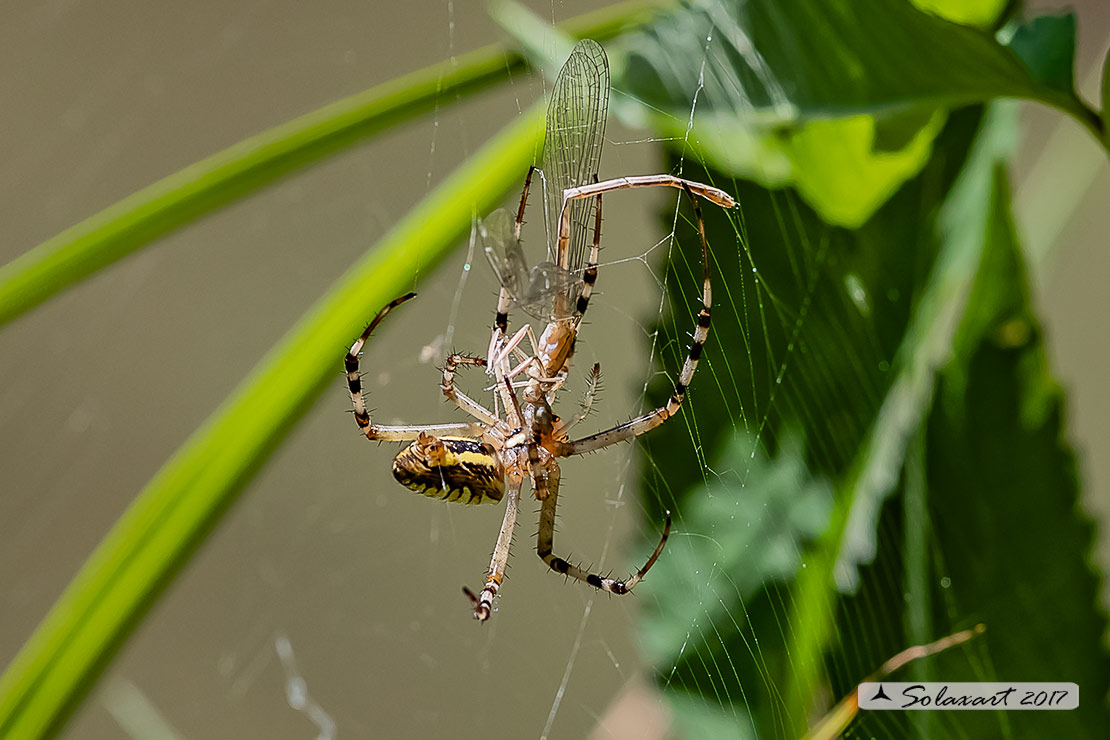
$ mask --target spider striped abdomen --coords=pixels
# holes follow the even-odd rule
[[[395,479],[406,488],[430,497],[469,504],[498,503],[504,495],[504,468],[494,448],[490,445],[472,438],[422,436],[408,446],[394,458],[392,469]]]

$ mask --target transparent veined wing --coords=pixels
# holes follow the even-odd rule
[[[531,317],[544,321],[550,320],[553,314],[555,296],[572,291],[582,280],[548,261],[529,268],[524,253],[522,243],[514,234],[514,218],[506,209],[497,209],[478,223],[478,235],[487,259],[503,287],[507,290],[517,306]]]
[[[513,233],[513,219],[505,209],[497,209],[478,222],[478,235],[488,261],[498,278],[500,285],[507,290],[514,300],[519,300],[528,281],[528,272],[521,242]]]
[[[593,209],[592,200],[575,201],[570,204],[570,241],[567,255],[555,255],[559,230],[558,221],[562,206],[562,194],[565,189],[591,184],[597,178],[606,121],[610,86],[608,59],[600,44],[590,39],[583,39],[576,44],[554,83],[547,111],[546,132],[543,160],[548,247],[557,262],[575,275],[580,274],[586,257]]]

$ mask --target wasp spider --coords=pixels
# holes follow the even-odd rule
[[[581,412],[566,421],[552,411],[556,395],[567,376],[575,342],[596,281],[601,221],[601,193],[640,184],[624,177],[565,192],[564,201],[593,198],[595,202],[592,246],[583,272],[557,283],[558,291],[552,299],[548,322],[537,339],[528,324],[510,337],[506,328],[514,291],[502,284],[487,357],[452,354],[445,360],[440,387],[445,396],[473,418],[468,422],[427,425],[385,426],[372,423],[365,404],[359,370],[359,354],[371,333],[391,310],[416,295],[410,292],[385,306],[351,347],[344,362],[356,425],[367,439],[410,443],[393,459],[393,476],[405,487],[431,497],[470,504],[506,501],[506,510],[485,582],[478,596],[466,589],[476,620],[487,621],[504,577],[524,479],[531,479],[532,491],[541,504],[537,554],[552,570],[618,596],[629,593],[657,560],[670,533],[671,519],[668,513],[658,545],[643,567],[625,581],[591,573],[554,554],[553,535],[560,476],[559,459],[594,452],[648,432],[674,416],[681,407],[710,330],[711,293],[708,246],[697,194],[727,208],[736,204],[724,191],[666,176],[661,184],[683,188],[692,201],[700,239],[704,278],[701,302],[689,352],[667,404],[637,418],[589,436],[572,439],[568,431],[584,417],[593,401],[600,369],[596,364],[590,373]],[[483,368],[493,379],[493,410],[468,396],[456,386],[456,373],[466,367]],[[532,172],[524,185],[518,216],[511,225],[513,238],[518,240]],[[530,354],[521,349],[526,338],[531,346]]]

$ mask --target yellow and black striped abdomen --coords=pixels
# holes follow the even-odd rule
[[[435,437],[424,435],[403,449],[394,459],[392,469],[395,479],[407,488],[430,497],[471,504],[500,502],[504,494],[504,471],[502,463],[493,447],[476,439],[460,437]]]

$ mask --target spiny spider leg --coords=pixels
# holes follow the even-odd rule
[[[466,365],[486,367],[486,360],[457,353],[453,353],[446,358],[441,385],[442,392],[460,408],[487,425],[494,426],[499,421],[495,413],[490,411],[457,389],[454,384],[455,375],[460,365]]]
[[[537,541],[537,554],[553,571],[583,582],[589,585],[616,595],[624,595],[630,592],[643,578],[659,557],[669,536],[671,525],[671,516],[668,510],[662,535],[653,553],[643,567],[626,581],[600,576],[589,572],[553,554],[554,525],[558,492],[558,478],[556,477],[553,485],[549,480],[546,495],[542,500],[539,531]]]
[[[580,411],[570,420],[561,426],[561,430],[564,434],[570,429],[586,418],[590,414],[600,392],[601,384],[600,364],[596,362],[587,377],[587,389],[580,404]]]
[[[370,335],[392,309],[414,297],[415,293],[411,292],[392,301],[381,309],[346,354],[344,365],[356,423],[359,429],[367,439],[381,441],[410,441],[418,439],[422,433],[437,436],[462,435],[480,435],[483,429],[481,424],[465,423],[426,425],[386,426],[372,424],[366,407],[362,389],[359,356]]]
[[[562,211],[559,218],[557,252],[560,266],[567,270],[569,266],[569,246],[571,227],[569,215],[571,201],[596,196],[611,191],[634,188],[660,186],[673,187],[700,196],[721,207],[731,209],[737,205],[735,199],[726,192],[715,187],[665,174],[654,175],[623,177],[600,182],[596,181],[590,184],[564,190]]]
[[[693,204],[699,231],[704,272],[702,306],[699,312],[691,346],[689,352],[667,404],[647,414],[599,433],[571,442],[556,442],[551,445],[552,452],[561,457],[596,451],[617,443],[630,440],[655,428],[677,414],[681,407],[709,334],[712,299],[707,239],[700,206],[691,189],[687,187],[686,192]]]
[[[508,328],[508,313],[511,302],[511,295],[505,286],[500,287],[495,319],[495,327],[503,335],[507,334]],[[537,168],[532,164],[525,179],[514,227],[514,237],[519,240],[532,177]]]
[[[482,622],[488,620],[491,614],[492,604],[504,579],[517,516],[522,478],[510,478],[506,494],[506,511],[492,556],[484,587],[477,597],[466,585],[462,589],[474,606],[474,618]]]

